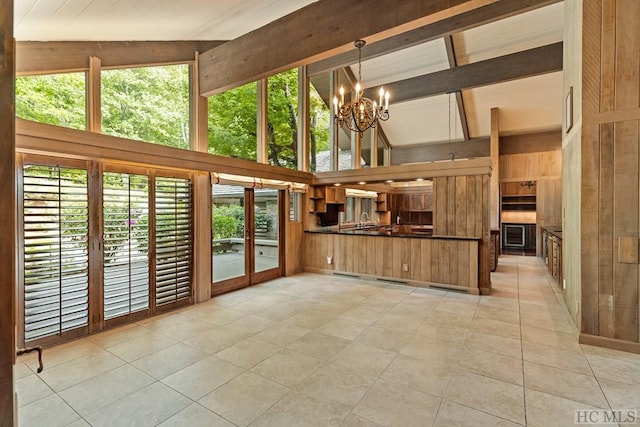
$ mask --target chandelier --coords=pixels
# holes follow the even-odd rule
[[[383,87],[380,88],[378,102],[370,99],[363,96],[363,89],[360,83],[361,79],[361,48],[367,43],[363,40],[355,40],[354,45],[358,50],[358,80],[355,87],[355,99],[345,104],[344,99],[344,88],[342,85],[339,90],[339,97],[334,95],[334,121],[339,126],[345,125],[351,130],[357,132],[362,136],[363,132],[370,128],[375,128],[378,124],[379,120],[386,121],[389,117],[388,109],[389,97],[389,92],[385,91]]]

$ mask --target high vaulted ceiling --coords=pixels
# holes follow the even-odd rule
[[[152,40],[229,40],[247,33],[313,2],[308,0],[67,0],[15,0],[15,33],[17,41]],[[437,93],[405,98],[399,101],[391,93],[390,119],[382,124],[391,146],[413,146],[462,140],[488,136],[490,132],[490,109],[498,106],[501,134],[519,134],[560,129],[562,118],[562,70],[521,78],[474,87],[462,88],[456,100],[456,94]],[[371,88],[483,61],[562,41],[563,5],[562,1],[440,38],[362,61],[362,83],[365,88]],[[353,63],[351,70],[357,77],[358,67]]]
[[[262,26],[309,4],[315,0],[43,0],[15,0],[14,13],[16,41],[89,41],[178,40],[230,40]]]
[[[562,71],[551,73],[462,90],[462,102],[467,121],[470,138],[487,137],[490,133],[490,109],[498,106],[501,135],[539,132],[561,128],[563,98],[562,93]],[[563,41],[563,2],[551,5],[454,34],[452,38],[452,45],[457,66],[465,65]],[[389,107],[391,118],[383,126],[392,146],[427,144],[463,140],[460,113],[454,94],[444,94],[394,103]],[[367,88],[450,68],[444,39],[442,38],[362,62],[362,72],[363,86]],[[357,77],[357,65],[351,65],[352,70]]]

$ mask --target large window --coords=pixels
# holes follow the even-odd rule
[[[328,75],[324,74],[325,75],[315,76],[310,79],[309,105],[310,123],[309,147],[310,159],[310,172],[326,172],[331,170],[330,145],[330,128],[333,124],[330,114],[329,104],[332,98],[330,91]]]
[[[256,160],[257,138],[257,84],[254,82],[208,98],[208,152],[212,154],[249,160]]]
[[[46,75],[24,76],[16,77],[16,113],[17,117],[42,123],[77,129],[86,129],[85,84],[85,73],[65,73]]]
[[[55,335],[59,336],[88,324],[89,259],[88,254],[88,177],[87,170],[54,166],[24,165],[23,170],[23,217],[24,261],[23,265],[24,301],[24,341]]]
[[[268,163],[272,165],[281,166],[293,169],[297,168],[298,111],[298,69],[294,69],[268,77],[268,112],[267,137]]]
[[[188,149],[190,145],[189,93],[189,65],[171,65],[168,66],[145,67],[125,69],[103,70],[101,76],[101,90],[102,132],[106,134],[179,148]]]

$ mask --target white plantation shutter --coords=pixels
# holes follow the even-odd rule
[[[24,165],[23,170],[23,194],[24,279],[25,341],[61,334],[88,324],[88,178],[86,170],[54,166]]]
[[[155,182],[155,231],[156,259],[155,263],[156,273],[155,283],[156,293],[156,305],[159,306],[189,299],[191,295],[193,254],[192,237],[192,207],[193,203],[192,196],[191,180],[182,178],[156,177]]]
[[[106,320],[144,310],[149,309],[149,180],[148,176],[114,172],[104,172],[103,177],[103,267],[104,319]]]

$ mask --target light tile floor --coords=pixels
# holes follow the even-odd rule
[[[573,426],[574,409],[640,409],[640,355],[581,345],[558,290],[539,259],[532,257],[503,256],[493,280],[492,296],[477,296],[313,274],[284,278],[215,298],[208,302],[45,350],[45,371],[35,375],[37,361],[32,355],[19,358],[16,368],[20,426],[34,426],[264,426]]]

